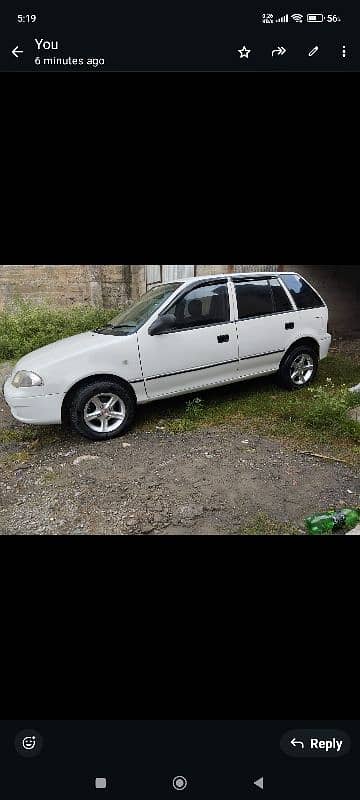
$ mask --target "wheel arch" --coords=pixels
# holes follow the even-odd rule
[[[137,399],[135,391],[130,383],[117,375],[109,373],[98,373],[79,380],[68,389],[63,399],[62,406],[62,422],[66,424],[69,422],[69,410],[73,397],[79,389],[96,381],[110,380],[117,383],[121,386],[123,386],[130,391],[134,399],[134,401],[137,405]]]
[[[312,347],[316,352],[319,358],[320,354],[320,346],[318,341],[314,338],[310,336],[305,336],[292,343],[285,353],[280,364],[280,368],[288,357],[291,352],[296,349],[300,346],[305,344]]]

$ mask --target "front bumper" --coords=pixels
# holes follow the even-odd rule
[[[17,389],[11,385],[11,376],[5,382],[3,389],[4,398],[9,407],[14,418],[21,422],[35,424],[61,424],[62,418],[61,412],[63,399],[64,395],[58,394],[35,396],[30,396],[29,392],[34,391],[35,387],[32,389]]]

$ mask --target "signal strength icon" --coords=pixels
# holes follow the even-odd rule
[[[289,15],[287,14],[275,20],[276,23],[288,23],[289,21]]]
[[[291,17],[296,23],[302,23],[303,19],[303,15],[302,14],[294,13],[296,14],[292,14]]]

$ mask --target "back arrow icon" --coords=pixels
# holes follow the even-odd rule
[[[13,55],[17,58],[19,57],[19,54],[24,52],[23,50],[19,50],[19,47],[17,46],[11,51]]]
[[[283,56],[286,52],[286,48],[285,48],[282,46],[278,46],[276,49],[272,50],[272,56],[273,58],[274,54],[281,56]]]

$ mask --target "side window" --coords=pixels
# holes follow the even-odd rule
[[[288,311],[293,311],[293,308],[289,299],[284,289],[277,278],[270,279],[270,283],[272,290],[274,302],[274,307],[275,313],[287,312]]]
[[[250,280],[248,281],[242,281],[235,284],[238,308],[238,319],[243,319],[271,314],[273,313],[273,301],[269,280]]]
[[[324,304],[320,297],[302,277],[295,275],[282,275],[281,277],[291,294],[296,304],[298,309],[302,310],[307,309],[323,307]]]
[[[177,302],[168,312],[174,313],[177,320],[178,328],[191,328],[224,323],[230,321],[230,312],[228,288],[227,282],[226,284],[210,284],[201,286],[191,291]]]

